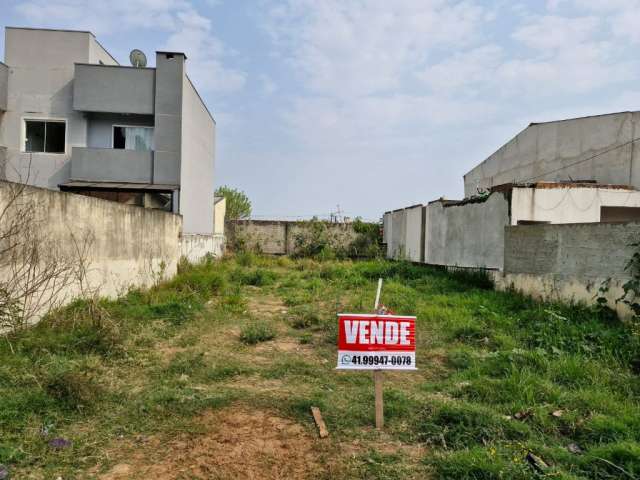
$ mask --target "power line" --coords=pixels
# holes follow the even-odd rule
[[[627,142],[615,146],[593,155],[587,158],[574,162],[570,164],[526,179],[521,182],[528,182],[544,176],[558,172],[574,166],[588,161],[610,152],[620,148],[624,147],[633,143],[640,140],[640,138],[636,138]]]

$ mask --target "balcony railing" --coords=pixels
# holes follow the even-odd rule
[[[138,151],[134,150],[73,147],[71,162],[71,179],[78,180],[100,182],[149,183],[153,183],[153,151]]]

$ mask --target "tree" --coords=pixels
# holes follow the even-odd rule
[[[215,195],[224,197],[226,200],[226,219],[233,220],[250,218],[252,209],[251,202],[244,192],[225,185],[220,187],[215,191]]]

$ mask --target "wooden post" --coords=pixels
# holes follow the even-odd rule
[[[373,374],[375,397],[375,419],[376,429],[382,430],[384,426],[384,417],[383,394],[383,370],[374,370]],[[377,313],[379,307],[382,285],[382,278],[379,279],[374,309],[374,312]]]
[[[375,417],[376,429],[382,430],[384,426],[384,418],[383,395],[383,370],[374,370],[375,398]]]

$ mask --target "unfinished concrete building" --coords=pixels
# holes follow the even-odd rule
[[[622,112],[609,114],[531,124],[464,176],[464,197],[470,197],[495,186],[508,183],[527,183],[543,181],[558,181],[581,182],[587,180],[603,184],[619,184],[640,188],[640,149],[637,143],[640,135],[640,112]]]

